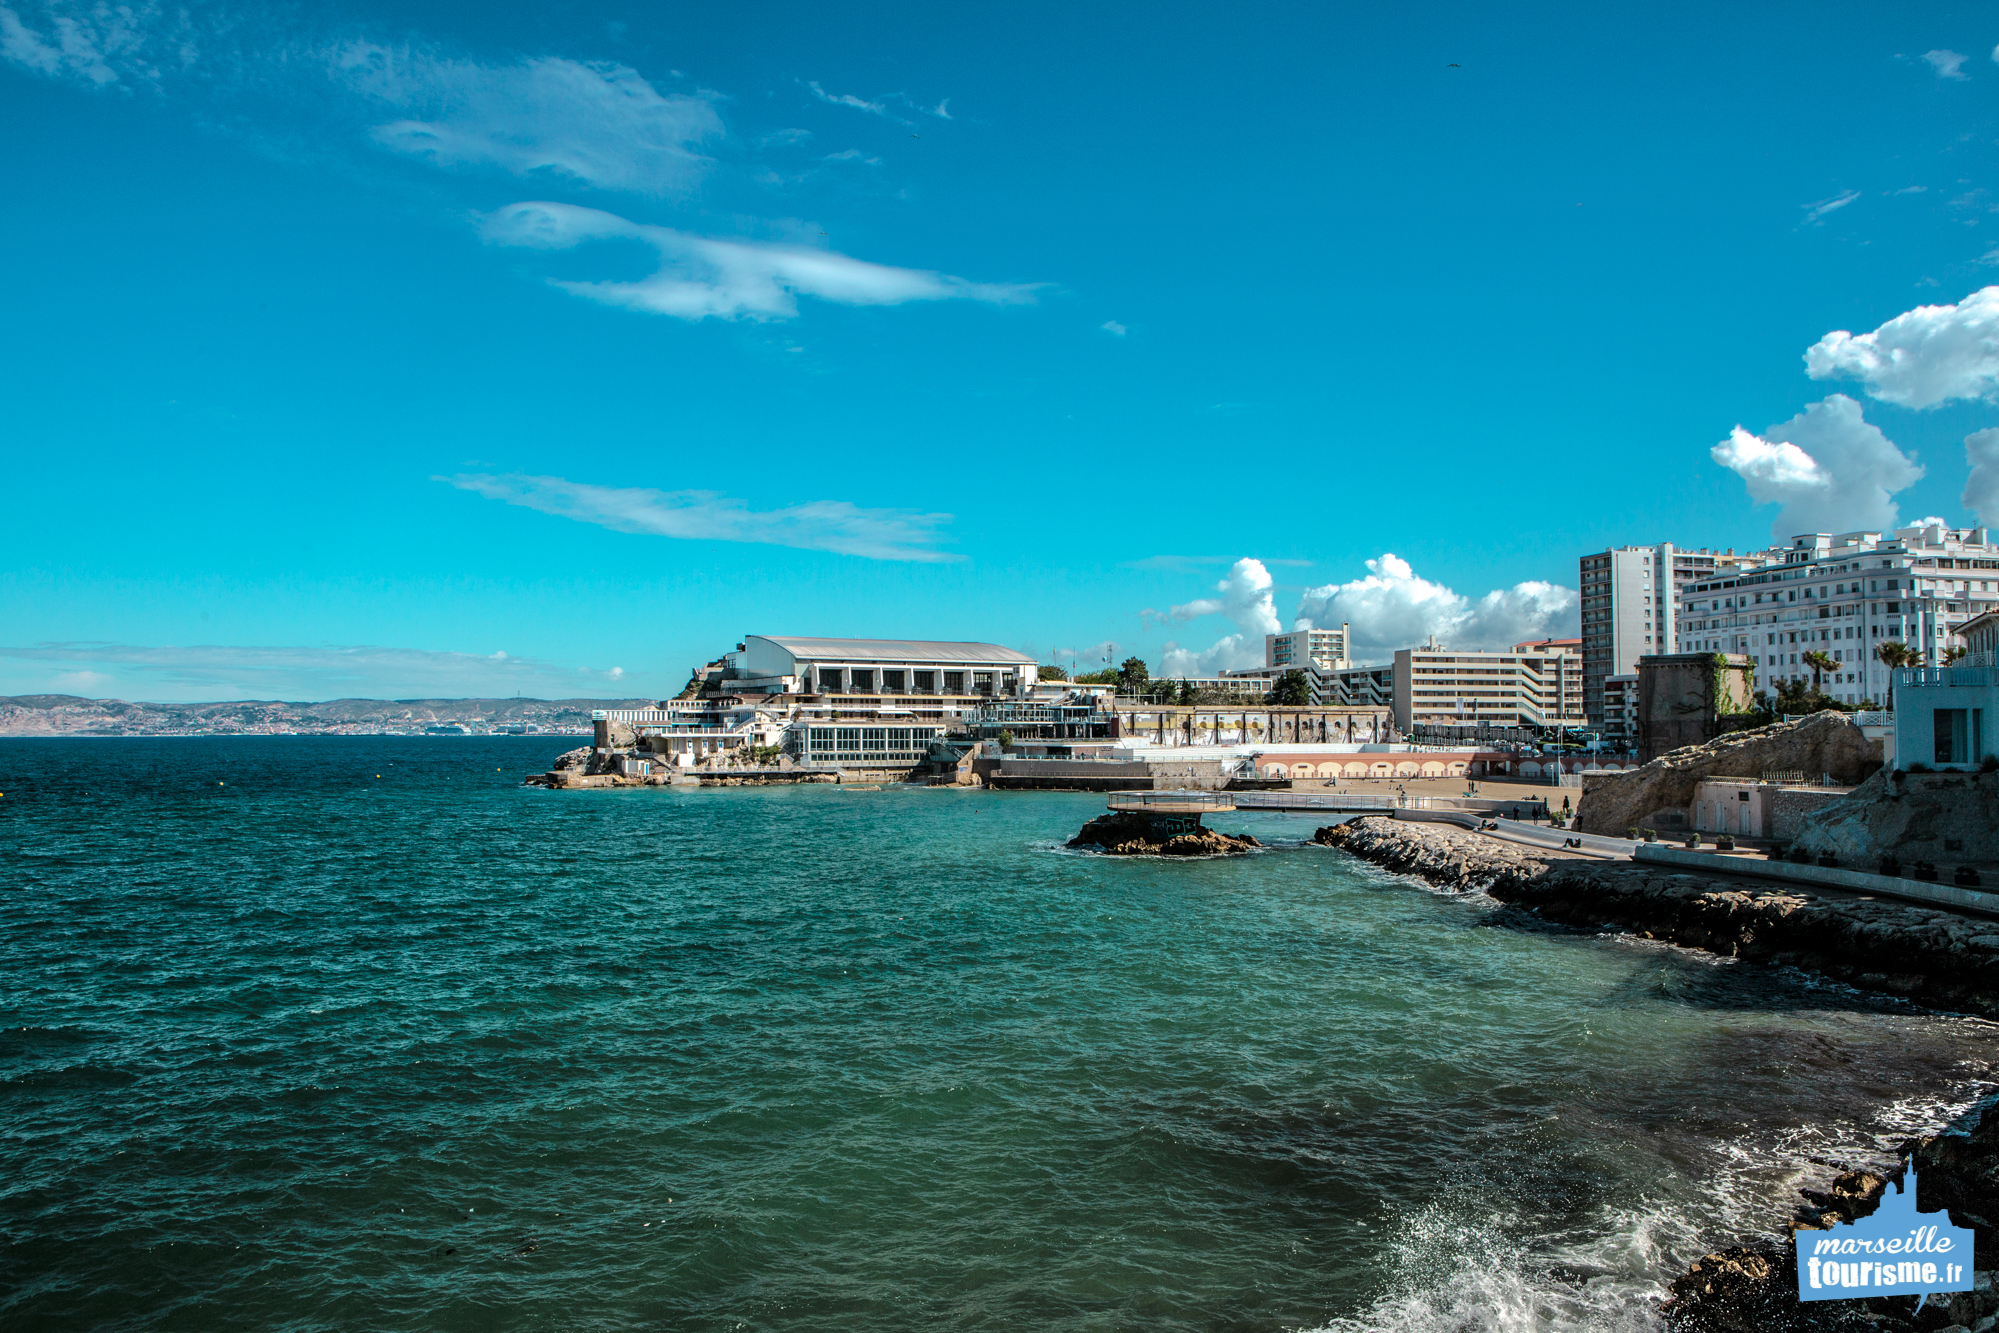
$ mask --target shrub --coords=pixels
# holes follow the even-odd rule
[[[1925,774],[1932,772],[1932,767],[1928,764],[1919,761],[1910,763],[1907,767],[1906,771],[1910,773]]]
[[[1983,773],[1992,773],[1999,770],[1999,754],[1987,754],[1982,759],[1979,771]]]

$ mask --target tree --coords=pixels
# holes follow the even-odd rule
[[[1141,695],[1150,679],[1149,669],[1143,660],[1134,656],[1126,659],[1119,667],[1117,673],[1117,681],[1120,693],[1135,696]]]
[[[1874,656],[1889,669],[1888,711],[1894,711],[1894,671],[1913,666],[1917,656],[1903,641],[1889,640],[1877,645]]]
[[[1270,703],[1279,706],[1307,706],[1310,702],[1310,688],[1305,674],[1301,669],[1284,672],[1278,679],[1270,696]]]
[[[1942,664],[1946,666],[1953,665],[1967,655],[1968,649],[1962,646],[1954,646],[1944,649]]]
[[[1813,679],[1812,688],[1814,693],[1819,692],[1822,681],[1822,672],[1832,671],[1836,664],[1829,654],[1821,650],[1814,650],[1802,654],[1802,662],[1813,669]]]
[[[997,739],[1002,749],[1007,749],[1013,746],[1015,739],[1013,733],[1009,730],[1002,730],[998,735]]]
[[[1037,678],[1043,680],[1065,681],[1069,680],[1068,672],[1059,666],[1049,665],[1040,665],[1037,671]]]
[[[1198,701],[1198,693],[1191,680],[1183,678],[1179,683],[1176,702],[1183,706],[1194,706]]]
[[[1074,677],[1074,683],[1082,684],[1115,685],[1119,684],[1121,679],[1120,674],[1116,669],[1107,668],[1099,671],[1080,674]]]

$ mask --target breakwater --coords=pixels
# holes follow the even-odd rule
[[[1469,832],[1369,817],[1318,830],[1315,840],[1442,887],[1482,891],[1499,901],[1531,910],[1545,919],[1587,928],[1613,927],[1633,934],[1742,960],[1803,967],[1854,986],[1990,1017],[1999,1016],[1999,922],[1909,903],[1626,863],[1574,858],[1498,842]]]

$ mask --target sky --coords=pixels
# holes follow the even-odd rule
[[[1007,5],[85,5],[1,2],[0,419],[0,691],[156,700],[494,695],[664,697],[747,633],[989,640],[1085,670],[1138,654],[1161,674],[1260,664],[1264,632],[1348,621],[1364,661],[1433,634],[1465,648],[1575,631],[1578,557],[1620,543],[1756,549],[1799,532],[1999,520],[1999,19],[1974,6]]]

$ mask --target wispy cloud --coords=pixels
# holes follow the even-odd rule
[[[805,295],[846,305],[895,305],[909,302],[962,299],[998,304],[1031,303],[1035,285],[977,283],[948,275],[881,265],[807,246],[696,237],[670,228],[635,223],[601,210],[549,202],[521,202],[485,217],[483,233],[493,244],[561,251],[590,242],[623,239],[643,242],[655,250],[661,267],[637,282],[556,282],[564,291],[602,303],[691,320],[711,318],[787,319],[797,314],[796,296]]]
[[[0,647],[0,674],[11,692],[57,692],[173,700],[232,698],[315,700],[346,696],[397,698],[532,695],[564,697],[605,693],[606,689],[627,688],[622,667],[569,666],[500,652],[488,654],[374,646],[133,645],[108,642],[48,642]]]
[[[1111,320],[1103,323],[1099,328],[1117,337],[1125,337],[1128,332],[1127,327],[1118,321]]]
[[[850,94],[828,94],[817,81],[807,81],[806,86],[820,101],[833,105],[848,107],[893,120],[900,120],[883,101],[873,101]]]
[[[1803,206],[1806,210],[1805,224],[1815,224],[1827,214],[1845,207],[1860,197],[1860,192],[1856,190],[1847,190],[1838,195]]]
[[[885,508],[863,508],[844,501],[815,501],[767,511],[752,511],[747,502],[706,491],[674,491],[596,486],[555,477],[514,474],[463,474],[436,478],[462,490],[556,516],[606,527],[617,531],[674,538],[768,544],[885,560],[931,562],[962,561],[961,555],[935,549],[952,515]]]
[[[1966,80],[1969,76],[1963,71],[1962,66],[1969,57],[1948,49],[1935,49],[1924,53],[1921,58],[1930,64],[1939,78],[1953,80]]]
[[[948,112],[949,97],[941,100],[935,108],[931,108],[929,114],[941,119],[948,120],[954,119]]]
[[[199,49],[186,10],[165,11],[158,5],[57,4],[44,5],[42,14],[26,17],[14,7],[0,5],[0,58],[44,76],[78,81],[98,87],[155,85],[165,75],[194,63]]]
[[[662,94],[635,70],[621,65],[550,57],[497,66],[444,58],[421,49],[353,41],[334,49],[328,63],[339,82],[390,108],[425,108],[426,117],[395,120],[372,128],[374,140],[393,151],[423,158],[444,169],[495,168],[520,176],[549,172],[603,188],[655,194],[683,191],[693,186],[710,162],[695,147],[723,135],[722,121],[708,98],[682,94]]]

